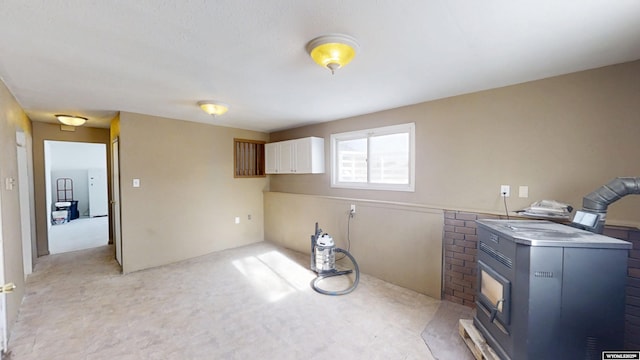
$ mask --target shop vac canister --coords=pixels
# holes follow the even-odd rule
[[[335,269],[335,244],[333,239],[330,235],[325,233],[316,240],[315,257],[315,270],[320,274],[336,270]]]

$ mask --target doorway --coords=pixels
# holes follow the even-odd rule
[[[44,146],[45,154],[45,182],[48,217],[48,241],[50,254],[60,253],[85,249],[107,245],[109,241],[107,161],[106,144],[45,140]]]

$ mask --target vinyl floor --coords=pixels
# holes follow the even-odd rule
[[[10,333],[8,360],[43,359],[328,359],[434,359],[421,334],[437,312],[441,301],[363,274],[356,291],[344,296],[326,296],[314,292],[309,285],[315,274],[308,269],[309,259],[306,255],[287,250],[265,242],[223,251],[169,265],[123,275],[114,259],[113,245],[40,257],[27,281],[26,294],[16,323]],[[329,288],[348,285],[347,278],[323,285]]]

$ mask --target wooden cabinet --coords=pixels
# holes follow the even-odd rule
[[[307,174],[324,173],[325,169],[324,160],[324,139],[316,137],[309,137],[304,138],[271,143],[265,145],[265,169],[267,174]]]

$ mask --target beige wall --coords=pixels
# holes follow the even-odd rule
[[[310,237],[314,232],[315,222],[319,223],[320,228],[333,237],[337,247],[349,250],[356,259],[362,272],[404,287],[435,297],[440,298],[441,287],[443,214],[441,210],[410,204],[406,204],[271,192],[266,192],[264,201],[265,205],[265,240],[305,253],[310,253]],[[350,204],[356,205],[356,215],[349,220]],[[353,266],[347,263],[347,267]]]
[[[76,128],[75,132],[61,131],[59,125],[39,122],[33,122],[34,185],[35,187],[35,204],[37,243],[38,256],[49,255],[48,240],[47,211],[46,206],[45,183],[44,144],[45,140],[66,141],[107,144],[107,170],[108,182],[110,183],[111,176],[110,133],[109,129],[97,128],[92,128],[84,126]],[[108,195],[111,199],[111,189],[109,185]],[[111,209],[109,209],[109,220],[111,223]],[[111,225],[110,227],[110,239],[111,237]]]
[[[268,178],[233,179],[233,137],[266,141],[268,134],[138,114],[121,112],[119,124],[123,269],[125,273],[174,262],[220,250],[263,241],[263,191],[268,188]],[[133,178],[140,179],[141,187],[132,188]],[[242,220],[237,226],[234,221],[236,216]]]
[[[330,187],[329,171],[322,175],[271,175],[271,191],[407,202],[445,209],[467,210],[486,213],[503,213],[505,209],[498,191],[501,184],[510,184],[512,195],[508,200],[509,210],[521,209],[538,200],[551,199],[569,203],[580,209],[583,196],[618,176],[640,176],[640,60],[533,82],[423,103],[411,106],[271,134],[271,141],[310,136],[324,137],[326,156],[329,160],[329,136],[333,133],[407,122],[416,122],[416,191],[412,193],[334,189]],[[628,196],[610,206],[607,223],[640,226],[640,196]],[[517,198],[519,184],[529,186],[529,198]]]
[[[640,176],[640,61],[628,63],[512,86],[444,99],[270,134],[270,142],[316,135],[325,138],[326,173],[319,175],[270,175],[270,192],[290,193],[288,197],[265,197],[265,239],[308,253],[308,240],[316,220],[328,232],[344,233],[342,220],[351,203],[416,204],[399,212],[381,205],[373,211],[358,211],[354,225],[360,229],[352,234],[353,254],[362,264],[362,271],[399,285],[439,298],[441,293],[432,289],[440,284],[440,269],[419,268],[426,263],[434,265],[442,250],[442,214],[430,211],[425,214],[413,211],[419,208],[460,210],[503,215],[504,207],[499,191],[501,183],[511,185],[512,196],[507,200],[510,211],[524,208],[538,200],[553,199],[581,207],[582,197],[618,176]],[[330,188],[330,134],[409,122],[416,123],[416,192],[371,191]],[[607,223],[640,227],[640,196],[628,196],[610,206]],[[529,186],[529,198],[518,198],[519,185]],[[331,202],[322,198],[335,198]]]
[[[13,328],[24,293],[25,288],[23,262],[21,221],[20,223],[20,203],[18,187],[18,174],[17,151],[16,132],[24,132],[27,144],[27,157],[30,162],[32,156],[31,147],[31,122],[2,81],[0,81],[0,178],[2,185],[0,189],[2,241],[4,260],[4,277],[6,282],[13,282],[17,287],[14,293],[6,295],[7,326],[9,331]],[[15,179],[15,185],[12,190],[6,190],[5,183],[6,178]]]

